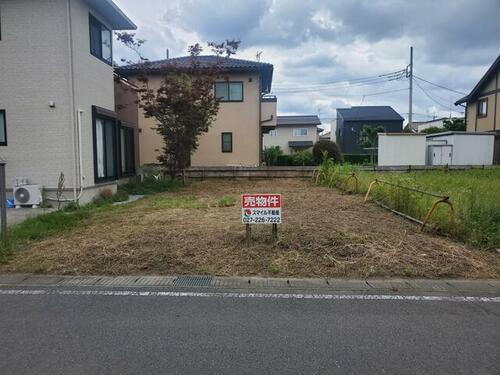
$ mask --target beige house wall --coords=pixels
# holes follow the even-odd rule
[[[467,131],[487,131],[500,130],[500,96],[498,92],[485,95],[488,93],[500,89],[500,73],[497,73],[484,88],[476,101],[468,103],[467,108]],[[477,108],[480,99],[488,99],[487,110],[487,116],[483,117],[477,117]]]
[[[260,99],[259,74],[228,74],[229,81],[243,81],[243,102],[221,102],[216,120],[211,126],[208,132],[202,135],[199,140],[199,147],[192,156],[191,166],[259,166],[260,150],[260,136],[259,103]],[[144,113],[140,109],[139,114],[139,123],[140,161],[141,165],[154,163],[158,163],[158,157],[161,153],[163,141],[157,132],[155,120],[150,118],[145,118]],[[233,151],[229,153],[222,153],[222,132],[231,132],[233,140]],[[276,119],[276,103],[263,103],[263,109],[261,119],[268,119],[272,113]],[[152,88],[158,87],[161,81],[161,76],[150,76],[150,84]]]

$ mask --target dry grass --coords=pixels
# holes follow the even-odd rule
[[[114,210],[98,212],[87,225],[63,234],[30,244],[7,263],[0,267],[0,271],[70,274],[193,274],[313,277],[385,277],[395,276],[437,278],[500,278],[500,257],[495,253],[468,247],[446,238],[420,232],[419,227],[372,204],[363,204],[360,196],[345,196],[332,189],[313,186],[309,181],[294,179],[275,180],[209,180],[194,183],[179,192],[158,194]],[[282,193],[284,202],[283,222],[280,228],[280,242],[274,246],[270,243],[271,231],[270,226],[253,226],[254,245],[247,247],[244,241],[245,230],[240,218],[239,195],[245,192],[263,192]]]

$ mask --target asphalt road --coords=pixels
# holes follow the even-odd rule
[[[500,374],[500,303],[376,300],[315,300],[243,298],[149,296],[49,295],[0,295],[0,374],[301,374]]]

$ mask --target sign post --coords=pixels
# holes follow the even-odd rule
[[[278,233],[277,224],[281,224],[281,194],[242,194],[242,223],[246,225],[246,240],[247,244],[250,244],[251,236],[251,224],[272,224],[272,238],[275,243],[278,239]]]

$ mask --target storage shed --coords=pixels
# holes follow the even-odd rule
[[[493,157],[495,134],[487,132],[469,132],[452,131],[427,135],[427,161],[428,165],[479,165],[493,165]]]
[[[378,166],[406,166],[410,165],[415,166],[422,166],[426,165],[426,134],[404,133],[378,133]]]

